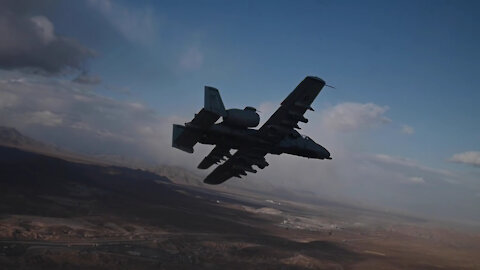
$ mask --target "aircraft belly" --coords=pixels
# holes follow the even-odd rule
[[[242,129],[230,127],[222,125],[216,125],[211,128],[205,132],[199,140],[199,142],[205,144],[224,145],[228,146],[233,149],[237,149],[242,146],[246,145],[254,147],[262,143],[255,135],[258,130],[246,129]]]
[[[244,144],[244,139],[243,141],[241,137],[232,136],[227,134],[220,134],[216,132],[208,132],[202,136],[199,141],[199,142],[203,144],[218,145],[223,145],[227,146],[232,149],[238,149],[240,145]]]

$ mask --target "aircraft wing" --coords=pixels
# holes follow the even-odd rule
[[[313,110],[311,104],[324,86],[326,82],[317,77],[308,76],[293,90],[281,104],[281,105],[277,110],[259,130],[259,135],[264,138],[273,142],[277,142],[281,140],[292,132],[294,128],[298,128],[298,121],[306,123],[309,121],[303,116],[307,109]]]
[[[219,166],[205,178],[204,183],[216,185],[216,184],[220,184],[232,177],[239,177],[242,175],[246,175],[246,171],[247,172],[257,173],[251,166],[255,165],[261,169],[265,168],[268,164],[265,160],[265,155],[269,152],[263,149],[249,148],[245,148],[239,150],[229,159],[223,164]]]
[[[198,166],[199,169],[207,169],[214,164],[219,162],[225,158],[223,157],[225,157],[229,158],[233,156],[230,153],[230,148],[228,147],[217,145],[201,162]]]

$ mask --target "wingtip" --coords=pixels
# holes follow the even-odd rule
[[[316,76],[307,76],[307,78],[323,82],[324,83],[326,82],[322,79]]]
[[[219,90],[217,88],[210,86],[205,85],[204,87],[205,91],[212,91],[219,92]]]

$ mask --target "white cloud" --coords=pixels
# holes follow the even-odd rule
[[[47,17],[40,15],[32,17],[24,11],[30,10],[31,6],[44,4],[36,4],[42,1],[22,1],[22,5],[26,6],[21,9],[15,8],[16,1],[0,1],[0,68],[10,70],[19,69],[25,71],[34,71],[38,74],[51,75],[71,71],[79,70],[85,67],[85,62],[96,55],[96,52],[84,46],[76,40],[66,36],[60,35],[56,35],[54,25]]]
[[[415,131],[413,127],[406,125],[402,125],[401,132],[408,135],[414,134]]]
[[[17,104],[18,100],[17,96],[15,94],[6,92],[0,92],[0,109],[1,109],[14,106]]]
[[[31,124],[37,124],[47,126],[58,126],[62,124],[63,120],[61,116],[55,113],[54,113],[47,110],[45,111],[39,111],[30,113],[26,115],[27,117],[26,121]]]
[[[423,177],[419,177],[415,176],[416,177],[409,177],[408,180],[414,183],[425,183],[425,181]]]
[[[324,113],[323,120],[327,127],[333,130],[346,132],[369,128],[391,122],[391,120],[385,116],[385,112],[389,109],[387,106],[381,106],[371,103],[362,104],[360,103],[347,102],[345,103],[341,103]]]
[[[40,39],[44,44],[45,45],[55,40],[56,37],[54,33],[54,27],[51,21],[49,21],[47,17],[41,16],[35,16],[31,18],[30,19],[34,24],[37,31],[37,34]]]
[[[466,151],[468,152],[458,153],[453,155],[450,159],[450,161],[458,163],[462,163],[471,165],[475,166],[480,167],[480,152],[476,151]]]
[[[370,159],[386,164],[390,164],[396,166],[413,169],[427,173],[435,174],[439,178],[451,183],[456,182],[452,179],[457,177],[449,171],[441,169],[433,168],[423,165],[418,162],[411,159],[400,157],[396,157],[388,155],[382,154],[376,154],[369,157]]]
[[[275,111],[280,106],[280,102],[276,103],[272,102],[264,102],[266,103],[261,103],[257,108],[258,112],[257,112],[260,116],[260,121],[259,126],[262,126]]]
[[[155,15],[153,9],[148,7],[141,8],[121,5],[119,1],[103,0],[88,0],[90,6],[101,13],[110,23],[116,30],[128,40],[135,43],[150,44],[156,38],[158,30]]]
[[[148,111],[149,109],[143,104],[139,102],[127,102],[126,104],[131,108],[136,111]]]
[[[12,126],[39,140],[54,144],[60,147],[84,154],[105,154],[126,157],[143,161],[150,164],[174,164],[194,168],[209,147],[195,146],[196,150],[193,156],[180,151],[171,147],[172,123],[184,123],[191,119],[169,116],[163,117],[155,113],[153,109],[138,101],[121,101],[96,94],[90,90],[88,85],[74,83],[70,81],[39,76],[31,76],[21,80],[0,80],[0,103],[5,103],[0,108],[0,126]],[[8,77],[9,73],[2,76]]]

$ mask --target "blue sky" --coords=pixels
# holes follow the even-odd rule
[[[37,2],[7,0],[0,11],[9,27],[0,28],[0,35],[5,41],[0,49],[0,124],[13,126],[30,135],[75,151],[100,152],[181,164],[192,170],[208,149],[200,148],[195,158],[170,149],[171,124],[188,121],[203,106],[203,85],[218,87],[227,107],[256,106],[266,118],[306,75],[319,76],[338,89],[325,88],[314,103],[315,112],[307,115],[311,120],[303,129],[332,152],[334,163],[318,165],[341,184],[334,186],[325,180],[320,189],[339,190],[339,186],[361,189],[351,178],[360,183],[357,175],[375,179],[363,186],[377,186],[379,191],[405,190],[401,195],[419,205],[426,202],[416,201],[417,192],[424,192],[426,198],[442,202],[451,193],[453,199],[473,196],[458,207],[478,211],[469,200],[480,203],[480,111],[478,86],[480,82],[480,2],[476,1],[119,1],[101,0]],[[316,178],[319,172],[312,168],[317,164],[285,158],[276,163],[308,171],[305,177]],[[258,177],[282,177],[273,169]],[[343,192],[343,196],[369,197],[371,193],[358,194]],[[443,179],[441,184],[434,185],[434,178]],[[304,188],[318,187],[307,181]],[[46,56],[39,61],[37,51]],[[288,183],[285,170],[283,182]],[[398,182],[384,181],[390,177]]]
[[[107,40],[89,40],[90,33],[79,24],[77,37],[100,52],[101,56],[91,62],[91,71],[101,75],[105,82],[114,85],[125,85],[133,90],[140,100],[147,103],[160,113],[190,116],[202,103],[203,85],[213,85],[221,89],[226,104],[233,106],[256,105],[266,101],[280,101],[306,75],[318,75],[339,89],[334,91],[327,88],[316,102],[318,108],[343,101],[368,102],[389,107],[388,116],[395,122],[385,130],[370,134],[376,143],[371,145],[373,151],[415,158],[430,164],[441,163],[455,153],[479,147],[480,131],[477,120],[480,115],[479,99],[480,72],[479,4],[474,1],[307,1],[251,1],[239,2],[227,1],[183,2],[134,1],[120,3],[134,10],[151,10],[155,32],[146,38],[146,44],[131,42],[118,46],[117,36]],[[189,48],[195,48],[202,57],[201,63],[191,69],[179,70],[175,67],[177,58]],[[397,133],[400,124],[407,124],[416,130],[412,137]],[[63,31],[70,33],[69,23]]]

